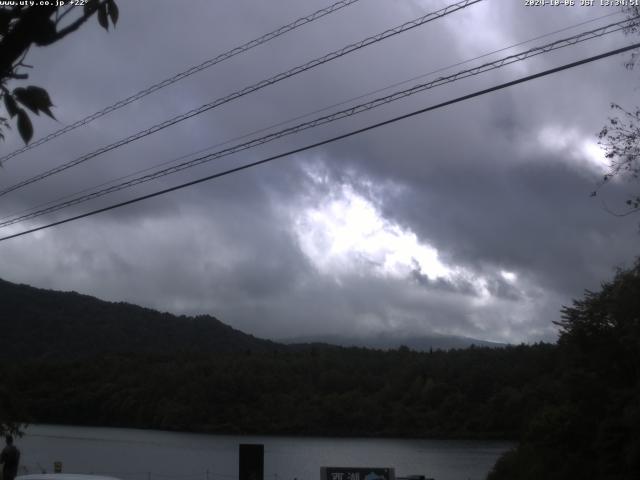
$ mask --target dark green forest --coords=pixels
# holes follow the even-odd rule
[[[24,360],[37,358],[54,360],[96,357],[103,354],[129,353],[133,352],[146,354],[190,352],[235,352],[249,349],[253,351],[271,351],[284,346],[240,332],[210,316],[204,315],[194,317],[178,316],[122,302],[109,302],[74,292],[63,292],[41,289],[0,280],[0,359]]]
[[[120,355],[72,361],[35,361],[3,365],[0,373],[20,399],[28,421],[85,425],[99,425],[213,432],[440,437],[480,437],[515,438],[522,427],[522,420],[539,408],[559,387],[554,381],[555,348],[549,345],[490,350],[483,348],[447,352],[419,353],[403,349],[387,352],[370,350],[317,347],[292,352],[199,354],[174,356]]]
[[[196,319],[176,317],[124,304],[112,304],[76,294],[61,294],[0,282],[0,300],[5,308],[2,328],[22,331],[21,356],[2,340],[4,361],[0,363],[0,420],[234,433],[461,438],[496,438],[517,440],[519,446],[499,459],[489,479],[621,479],[640,477],[640,261],[630,269],[622,270],[598,292],[589,292],[561,312],[559,343],[442,351],[416,352],[404,347],[390,351],[311,345],[286,346],[245,335],[208,316]],[[32,344],[26,332],[37,338]]]
[[[604,284],[599,292],[586,292],[584,298],[563,309],[561,322],[557,322],[560,329],[560,337],[556,350],[557,364],[555,377],[559,386],[554,396],[547,399],[533,414],[526,417],[518,448],[502,457],[495,467],[489,480],[576,479],[620,480],[640,478],[640,261],[636,261],[633,268],[618,271],[613,281]]]

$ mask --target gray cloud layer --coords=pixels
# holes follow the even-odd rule
[[[194,188],[33,235],[0,244],[0,277],[44,287],[76,290],[112,300],[125,300],[179,313],[210,313],[244,331],[274,338],[316,333],[418,332],[454,333],[501,341],[552,340],[560,306],[609,277],[614,266],[630,262],[637,253],[637,218],[616,219],[601,208],[600,197],[616,209],[634,185],[614,181],[595,199],[589,198],[602,173],[597,164],[596,133],[606,120],[610,101],[631,105],[636,101],[637,73],[624,70],[621,56],[486,96]],[[405,79],[616,10],[599,8],[527,9],[519,2],[491,0],[224,106],[94,160],[78,168],[2,198],[2,216]],[[175,2],[121,2],[121,21],[110,34],[92,24],[59,45],[31,52],[32,81],[49,89],[61,123],[69,123],[154,82],[311,11],[326,6],[327,2],[197,1],[178,7]],[[172,86],[95,123],[8,162],[0,173],[4,186],[339,47],[442,6],[447,2],[364,0],[357,5]],[[353,250],[345,267],[322,268],[332,245],[310,258],[298,222],[309,212],[343,199],[345,187],[377,211],[386,228],[415,235],[421,243],[437,249],[440,261],[455,272],[447,277],[431,275],[427,266],[413,263],[399,274],[380,273],[380,256]],[[428,92],[387,107],[292,137],[72,210],[80,212],[292,148],[501,82],[627,43],[621,35],[595,41]],[[37,119],[36,137],[59,128],[59,123]],[[581,31],[576,29],[530,44],[525,48]],[[16,137],[2,145],[7,152],[20,145]],[[611,17],[583,29],[622,17]]]

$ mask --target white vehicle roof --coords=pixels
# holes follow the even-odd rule
[[[36,474],[20,475],[15,477],[15,480],[120,480],[114,477],[100,475],[82,474],[53,473],[52,473],[48,473],[44,474]]]

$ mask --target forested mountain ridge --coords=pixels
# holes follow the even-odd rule
[[[261,339],[234,329],[214,317],[206,315],[192,317],[178,316],[123,302],[110,302],[75,292],[64,292],[37,288],[0,279],[0,331],[5,332],[0,337],[0,358],[51,358],[70,359],[105,354],[130,353],[168,354],[179,352],[205,353],[286,350],[303,350],[313,347],[360,347],[386,350],[395,349],[402,345],[418,351],[445,350],[472,346],[501,347],[505,345],[470,338],[451,336],[375,336],[362,338],[334,336],[301,337],[277,342]]]
[[[555,322],[561,331],[555,355],[557,359],[555,380],[559,387],[546,398],[539,409],[531,411],[522,431],[518,448],[502,457],[494,468],[489,480],[563,480],[570,479],[623,480],[640,478],[640,257],[631,268],[618,270],[613,280],[603,283],[599,291],[586,291],[583,297],[562,309],[562,321]]]
[[[0,363],[0,376],[11,388],[12,398],[18,400],[13,418],[31,423],[50,423],[224,433],[465,438],[516,439],[531,412],[537,411],[561,386],[556,380],[557,349],[552,345],[540,344],[497,349],[479,348],[447,351],[417,352],[404,348],[388,351],[353,348],[311,348],[295,351],[162,355],[125,354],[97,357],[90,360],[41,360]]]
[[[13,353],[12,361],[0,362],[0,415],[12,421],[153,428],[209,432],[325,435],[505,438],[520,439],[519,447],[501,458],[490,476],[490,480],[516,480],[589,478],[596,480],[640,479],[640,259],[630,269],[620,271],[597,292],[589,292],[561,312],[559,343],[419,352],[403,347],[389,351],[309,345],[289,348],[241,334],[210,317],[182,318],[124,304],[113,304],[77,294],[62,294],[1,282],[2,328],[10,335],[0,337],[0,347]],[[28,359],[15,344],[22,320],[33,329],[42,324],[47,335],[56,335],[55,323],[68,322],[52,344],[95,327],[101,333],[100,318],[87,320],[71,336],[65,330],[75,328],[74,314],[86,318],[97,311],[108,325],[114,316],[121,336],[137,325],[144,333],[121,341],[132,353],[106,351],[118,339],[112,331],[108,340],[95,337],[83,351],[94,356],[57,357],[55,349]],[[133,348],[141,338],[154,339],[145,329],[165,324],[177,330],[177,348],[159,352]],[[199,332],[222,332],[216,341],[228,336],[235,348],[208,349],[213,339],[192,339]],[[122,307],[138,316],[135,322],[118,317]],[[37,338],[46,349],[48,340],[43,333]],[[64,308],[69,299],[75,300],[73,309]],[[206,346],[199,351],[185,346]],[[33,319],[47,311],[46,319]]]
[[[185,351],[205,353],[221,352],[266,351],[287,348],[274,342],[257,338],[234,329],[211,316],[205,315],[193,317],[178,316],[122,302],[114,303],[73,292],[61,292],[12,283],[0,279],[0,358],[27,359],[73,359],[105,354],[127,353],[168,354]]]
[[[497,348],[506,346],[506,344],[481,340],[468,337],[448,335],[389,335],[377,334],[379,335],[359,336],[327,335],[315,335],[280,339],[279,341],[287,345],[310,344],[321,344],[348,347],[357,347],[384,350],[391,350],[404,346],[416,351],[463,349],[471,346]]]
[[[424,352],[412,351],[406,347],[385,351],[312,344],[287,346],[246,335],[210,317],[179,317],[124,303],[107,302],[73,292],[58,292],[0,281],[1,320],[0,355],[12,361],[0,362],[0,379],[12,390],[4,392],[6,417],[16,421],[114,426],[214,432],[326,435],[358,435],[516,438],[528,411],[537,409],[542,398],[557,387],[553,382],[555,346],[545,345]]]

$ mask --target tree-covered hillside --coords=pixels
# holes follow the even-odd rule
[[[29,421],[36,422],[152,428],[216,432],[309,434],[318,435],[382,435],[386,436],[516,438],[524,420],[560,389],[555,379],[556,349],[551,344],[493,349],[484,348],[426,353],[413,352],[405,348],[386,352],[362,349],[324,348],[312,347],[306,350],[253,353],[188,354],[167,356],[115,355],[71,361],[41,361],[7,364],[0,368],[0,377],[13,386],[14,395],[21,400]]]
[[[581,479],[606,480],[623,480],[640,478],[640,259],[631,269],[619,271],[612,281],[604,284],[599,292],[586,292],[584,298],[564,309],[558,351],[557,383],[560,387],[554,396],[546,400],[543,407],[527,418],[520,445],[516,450],[504,456],[497,464],[491,480],[530,480],[544,478],[548,480]]]
[[[420,352],[404,347],[388,351],[310,345],[289,348],[244,335],[209,317],[186,319],[123,304],[112,304],[76,294],[60,294],[0,282],[1,299],[9,316],[3,316],[3,354],[12,360],[0,362],[0,420],[168,429],[213,432],[327,435],[505,438],[520,439],[520,445],[497,463],[490,480],[568,479],[577,478],[617,480],[640,477],[640,260],[631,269],[619,271],[613,280],[562,311],[560,343]],[[72,343],[74,355],[65,355],[55,346],[61,338]],[[25,355],[18,352],[40,349],[42,354]],[[46,338],[58,329],[58,339]]]
[[[167,354],[185,351],[205,353],[239,351],[269,351],[283,347],[275,343],[257,338],[240,332],[210,316],[181,317],[125,303],[111,303],[73,292],[61,292],[20,285],[0,280],[0,304],[2,310],[0,316],[0,358],[17,360],[35,358],[67,359],[82,358],[111,353],[148,353]]]

